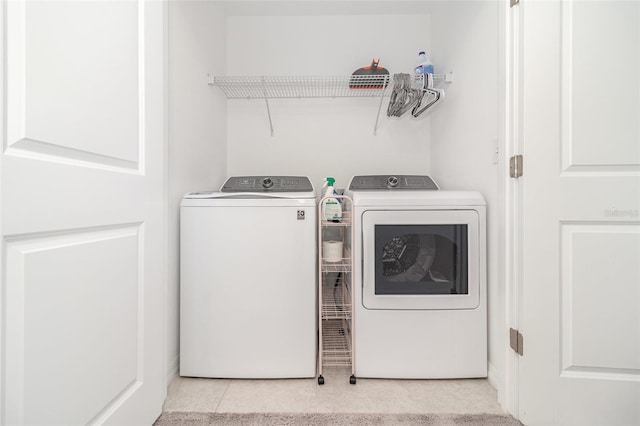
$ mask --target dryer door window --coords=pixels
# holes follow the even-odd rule
[[[480,216],[477,210],[403,210],[399,211],[365,211],[362,216],[362,268],[363,307],[370,309],[475,309],[480,304],[480,265],[481,259],[479,226]]]
[[[444,224],[442,225],[375,225],[375,287],[374,291],[376,295],[431,295],[468,294],[468,224]]]

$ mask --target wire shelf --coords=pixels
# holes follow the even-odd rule
[[[339,276],[336,280],[335,285],[328,282],[323,283],[322,296],[322,319],[352,319],[352,307],[351,292],[342,276]]]
[[[209,84],[218,87],[228,99],[274,99],[297,98],[329,98],[352,97],[380,97],[389,96],[393,87],[393,75],[335,75],[333,76],[215,76],[211,77]],[[436,74],[433,79],[437,83],[448,80],[446,75]],[[416,81],[412,83],[419,89],[422,85],[422,81]]]
[[[322,219],[320,224],[324,227],[347,227],[351,226],[352,222],[352,212],[350,211],[344,211],[343,209],[342,214],[342,218],[339,222],[329,221]]]
[[[322,364],[324,367],[333,366],[352,366],[351,348],[351,331],[346,321],[342,320],[328,320],[323,322],[322,347]]]
[[[211,84],[219,88],[228,99],[251,99],[314,98],[361,97],[376,97],[385,96],[390,89],[391,76],[387,75],[379,76],[261,76],[251,77],[233,76],[227,77],[215,76]]]
[[[269,99],[314,98],[379,98],[379,105],[373,130],[375,136],[377,131],[380,113],[384,98],[391,96],[394,91],[394,76],[388,75],[342,75],[338,76],[209,76],[209,85],[218,87],[227,99],[260,99],[265,100],[271,136],[275,135],[269,104]],[[432,75],[435,83],[452,82],[452,73]],[[411,86],[419,91],[424,83],[419,80],[412,80]],[[406,76],[408,74],[397,74]]]
[[[339,272],[346,273],[351,271],[352,261],[350,249],[346,246],[344,249],[344,256],[340,261],[336,262],[330,262],[322,259],[321,268],[322,273],[337,273]]]

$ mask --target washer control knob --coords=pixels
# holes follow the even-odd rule
[[[274,184],[272,179],[268,177],[264,177],[266,178],[263,178],[262,183],[263,188],[268,189],[272,187],[273,187]]]
[[[387,186],[391,188],[393,188],[397,186],[399,182],[398,178],[395,176],[390,176],[387,180]]]

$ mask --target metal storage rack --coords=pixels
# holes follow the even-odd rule
[[[313,98],[376,98],[380,99],[374,127],[374,136],[377,131],[380,113],[384,98],[390,96],[394,83],[394,77],[390,75],[350,75],[328,76],[215,76],[209,75],[209,85],[218,87],[227,99],[261,99],[265,101],[271,136],[274,135],[273,123],[268,99]],[[433,76],[435,82],[453,82],[453,73],[445,74],[437,74]],[[420,88],[422,83],[416,82],[416,88]]]
[[[355,385],[356,381],[353,358],[354,339],[353,324],[353,253],[351,249],[353,240],[352,211],[352,200],[346,196],[323,197],[320,201],[318,217],[319,229],[319,278],[318,295],[319,307],[318,311],[319,319],[318,384],[324,384],[323,367],[351,367],[350,383]],[[342,219],[338,221],[331,221],[325,220],[322,214],[322,207],[325,201],[330,198],[336,198],[341,202],[342,210]],[[342,252],[335,257],[335,252],[329,253],[327,242],[342,243]]]

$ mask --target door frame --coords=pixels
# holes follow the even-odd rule
[[[509,347],[509,329],[519,330],[520,324],[520,315],[523,302],[522,289],[523,278],[522,271],[522,217],[523,211],[522,180],[510,176],[510,160],[512,156],[522,153],[524,148],[522,121],[523,110],[522,106],[523,92],[521,77],[523,66],[523,4],[510,5],[510,1],[504,0],[501,5],[499,22],[502,23],[499,52],[502,77],[500,81],[504,84],[500,87],[504,91],[499,98],[502,104],[499,127],[502,139],[500,144],[501,151],[499,169],[498,187],[501,220],[499,256],[504,262],[500,270],[500,278],[505,291],[504,310],[504,328],[501,332],[504,352],[504,377],[503,381],[504,391],[500,402],[510,415],[518,420],[520,407],[519,400],[520,386],[519,367],[520,369],[519,355]]]

